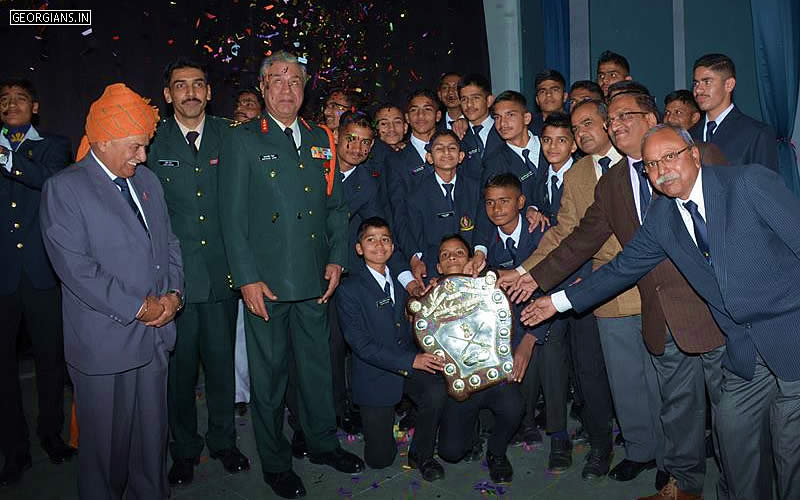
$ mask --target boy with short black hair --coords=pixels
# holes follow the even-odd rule
[[[360,406],[365,444],[364,458],[368,466],[377,469],[388,467],[394,462],[397,451],[393,435],[394,407],[405,391],[418,406],[415,432],[409,453],[409,466],[419,468],[424,479],[431,481],[444,477],[444,470],[433,457],[435,439],[440,415],[446,396],[442,377],[437,374],[443,367],[443,358],[430,354],[420,353],[414,341],[410,325],[405,316],[405,306],[408,296],[387,264],[394,250],[391,231],[385,219],[374,217],[363,220],[358,232],[357,253],[364,258],[364,264],[354,271],[353,277],[342,282],[335,296],[342,331],[354,354],[352,362],[352,399]]]
[[[438,248],[443,235],[459,233],[471,244],[473,236],[478,197],[477,186],[473,180],[457,171],[458,166],[464,157],[460,142],[454,131],[436,131],[431,140],[429,152],[425,155],[428,162],[433,165],[434,170],[423,177],[414,192],[409,194],[407,226],[396,228],[401,236],[405,234],[409,241],[402,242],[406,255],[410,257],[411,270],[415,278],[420,279],[436,272],[438,259]]]
[[[541,141],[544,155],[549,163],[546,182],[541,186],[544,190],[542,199],[546,201],[543,211],[549,218],[551,225],[555,225],[557,212],[560,207],[560,201],[563,190],[563,183],[564,175],[571,167],[573,163],[572,155],[577,149],[569,117],[562,113],[552,113],[545,121],[542,131]]]

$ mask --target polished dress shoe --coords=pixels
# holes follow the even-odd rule
[[[292,455],[298,459],[303,459],[308,455],[308,451],[307,444],[303,431],[299,430],[293,433],[291,444]]]
[[[247,457],[242,454],[235,445],[234,447],[228,449],[210,453],[211,458],[220,460],[228,473],[233,474],[240,472],[245,471],[250,469],[250,463]]]
[[[658,469],[656,475],[654,485],[656,490],[659,491],[667,485],[670,479],[670,476],[668,472],[664,470]]]
[[[675,478],[669,478],[665,485],[656,494],[644,497],[639,497],[639,500],[702,500],[702,495],[698,495],[686,492],[679,489]]]
[[[598,479],[603,477],[608,474],[613,453],[609,450],[607,451],[592,448],[586,457],[586,463],[584,466],[581,474],[583,479],[588,480]]]
[[[174,460],[169,472],[168,477],[169,484],[174,486],[183,485],[187,485],[193,481],[194,466],[199,463],[199,458],[186,458]]]
[[[416,409],[412,408],[408,410],[398,423],[398,429],[402,431],[407,431],[415,426],[416,422]]]
[[[572,446],[571,441],[563,439],[551,439],[551,446],[547,469],[551,472],[562,472],[568,469],[572,464]]]
[[[495,483],[511,482],[513,477],[513,467],[505,454],[501,455],[495,455],[488,451],[486,454],[486,459],[490,474],[491,480]]]
[[[275,473],[264,472],[263,475],[264,480],[272,489],[275,494],[283,498],[291,499],[303,497],[307,494],[301,479],[296,475],[292,469],[283,472]]]
[[[24,471],[30,469],[32,466],[32,461],[30,453],[18,454],[10,460],[7,459],[4,467],[0,475],[0,487],[8,486],[18,483],[21,479]]]
[[[423,479],[430,482],[443,478],[445,474],[444,470],[440,463],[432,457],[430,457],[423,459],[419,459],[416,455],[409,453],[408,458],[408,466],[413,469],[419,469]]]
[[[357,456],[351,453],[346,451],[339,446],[333,450],[324,453],[316,454],[309,454],[309,459],[312,463],[328,465],[341,472],[352,474],[362,472],[365,467],[363,460]]]
[[[76,450],[68,446],[61,437],[56,435],[57,436],[51,436],[46,438],[41,441],[41,445],[47,454],[50,460],[54,464],[60,464],[66,461],[70,461]]]
[[[482,439],[478,438],[471,449],[465,456],[462,460],[465,462],[479,462],[483,457],[483,443]]]
[[[522,426],[517,432],[512,439],[512,444],[525,444],[529,446],[536,444],[541,444],[543,440],[542,434],[536,426]]]
[[[349,435],[356,435],[362,432],[362,426],[361,422],[360,415],[353,413],[349,413],[342,417],[337,417],[337,427]]]
[[[629,481],[637,477],[641,472],[655,468],[656,464],[654,460],[646,462],[638,462],[626,459],[624,459],[615,466],[608,474],[609,478],[622,482]]]

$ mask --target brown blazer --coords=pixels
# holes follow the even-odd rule
[[[600,249],[612,234],[624,245],[629,242],[640,225],[635,210],[627,160],[623,157],[599,180],[595,193],[595,201],[587,211],[579,226],[545,259],[530,271],[534,278],[543,290],[551,289]],[[724,344],[725,339],[712,317],[708,307],[669,260],[665,260],[636,283],[642,298],[642,326],[644,339],[649,351],[656,355],[663,354],[665,343],[665,321],[669,327],[677,344],[682,351],[689,353],[701,353],[709,351]]]
[[[529,271],[538,264],[572,232],[594,201],[594,194],[598,179],[592,156],[588,155],[576,162],[564,175],[562,196],[557,217],[557,224],[546,231],[534,253],[521,265]],[[621,317],[641,314],[641,304],[639,292],[635,286],[595,308],[594,314],[599,317]],[[623,249],[615,235],[611,235],[593,257],[592,268],[596,269],[612,260]]]

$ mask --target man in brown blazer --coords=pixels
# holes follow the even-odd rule
[[[664,435],[664,467],[669,476],[668,488],[676,486],[686,498],[695,498],[702,493],[705,468],[705,387],[709,392],[713,414],[720,395],[721,360],[724,352],[724,338],[712,317],[708,308],[670,261],[666,259],[637,283],[642,302],[642,334],[655,366],[661,393],[660,414]],[[657,123],[657,110],[651,95],[623,92],[616,95],[609,104],[607,124],[612,141],[627,156],[611,168],[598,182],[594,202],[573,232],[537,266],[533,257],[522,265],[531,273],[520,279],[517,286],[529,289],[538,285],[547,291],[601,248],[610,236],[615,236],[623,245],[630,241],[643,220],[652,192],[649,182],[641,174],[641,139],[646,131]],[[625,396],[643,407],[643,395],[630,393]],[[727,498],[724,477],[718,487],[721,498]],[[668,498],[661,495],[646,498]]]

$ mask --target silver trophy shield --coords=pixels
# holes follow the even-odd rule
[[[495,288],[497,275],[490,271],[485,276],[476,278],[460,275],[447,276],[422,297],[411,299],[407,305],[412,318],[415,336],[423,351],[443,357],[445,361],[443,372],[450,396],[459,401],[469,398],[471,394],[502,382],[513,369],[513,355],[511,345],[513,330],[513,319],[510,302],[502,290]]]

